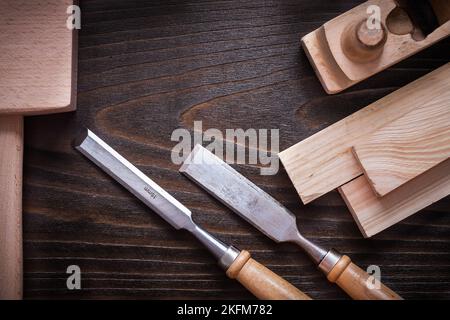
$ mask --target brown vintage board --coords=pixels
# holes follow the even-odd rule
[[[348,207],[360,230],[365,237],[370,237],[376,234],[450,194],[450,159],[434,167],[391,192],[385,196],[381,197],[377,197],[373,191],[364,175],[359,177],[344,185],[338,189]]]
[[[441,99],[436,99],[431,103],[420,106],[398,119],[383,127],[368,137],[364,141],[353,147],[353,152],[361,165],[366,177],[377,196],[383,196],[428,170],[450,157],[450,99],[443,95]]]
[[[354,179],[364,172],[352,153],[352,147],[364,142],[371,134],[391,122],[403,116],[414,109],[440,101],[450,101],[450,62],[436,70],[388,95],[353,114],[281,152],[279,156],[289,176],[302,200],[306,204]]]
[[[72,11],[67,8],[76,2],[71,0],[37,0],[33,1],[17,0],[0,0],[0,151],[0,242],[0,299],[20,299],[22,295],[22,203],[21,198],[22,180],[23,115],[31,115],[75,110],[77,71],[77,32],[68,28],[66,23]]]
[[[383,70],[447,37],[450,33],[450,23],[449,18],[450,2],[446,0],[435,0],[431,2],[431,6],[440,24],[433,32],[425,36],[420,35],[420,39],[416,39],[419,32],[405,13],[400,9],[394,0],[370,0],[327,22],[319,28],[304,36],[301,41],[303,47],[318,77],[327,93],[332,94],[339,92]],[[367,19],[370,15],[367,11],[372,12],[369,6],[377,6],[380,10],[380,18],[383,29],[384,38],[374,50],[366,49],[369,42],[361,44],[359,39],[354,38],[356,26]]]

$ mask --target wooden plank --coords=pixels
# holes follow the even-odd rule
[[[419,107],[450,99],[450,62],[438,69],[386,96],[310,137],[279,153],[280,158],[302,201],[306,204],[328,192],[337,188],[362,174],[362,169],[352,153],[351,147],[364,141],[367,137],[380,128]]]
[[[377,131],[367,138],[367,140],[353,147],[353,151],[362,168],[367,179],[377,196],[383,196],[450,157],[450,100],[446,99],[441,100],[437,99],[432,103],[421,106]]]
[[[446,160],[428,171],[405,184],[401,186],[385,196],[380,198],[375,195],[365,176],[361,176],[344,185],[338,189],[349,209],[364,237],[370,237],[376,234],[450,194],[450,160]]]

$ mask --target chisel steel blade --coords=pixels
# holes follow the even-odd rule
[[[293,242],[297,244],[318,264],[320,263],[327,253],[324,249],[318,246],[302,236],[297,227],[295,216],[277,201],[249,180],[243,176],[222,160],[200,145],[196,146],[179,170],[236,213],[258,229],[263,233],[276,242]]]
[[[197,183],[232,210],[253,225],[270,238],[277,242],[292,241],[298,233],[295,216],[284,207],[280,203],[243,176],[222,160],[201,146],[197,145],[179,170],[181,172]]]
[[[88,129],[77,140],[74,147],[106,172],[154,211],[158,213],[161,217],[177,229],[183,229],[192,230],[196,227],[191,218],[191,211],[173,197],[118,153]]]

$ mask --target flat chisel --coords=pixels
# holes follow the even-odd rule
[[[368,274],[352,262],[348,256],[342,255],[333,249],[327,251],[302,236],[298,229],[295,216],[277,201],[212,153],[200,145],[196,145],[194,149],[186,159],[180,170],[184,174],[206,190],[212,195],[257,228],[263,233],[276,242],[293,242],[300,246],[318,266],[330,282],[338,284],[352,299],[402,299],[399,295]]]
[[[307,295],[279,276],[251,258],[249,252],[239,250],[232,246],[228,246],[198,226],[191,218],[191,211],[179,202],[168,193],[89,130],[85,130],[74,143],[74,147],[112,177],[176,229],[185,229],[195,236],[217,259],[221,267],[225,270],[228,277],[237,280],[258,298],[263,299],[287,299],[310,300]]]

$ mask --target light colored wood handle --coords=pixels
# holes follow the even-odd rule
[[[232,279],[236,279],[259,299],[268,300],[311,300],[311,298],[284,279],[250,257],[250,252],[243,250],[226,272],[227,276]]]
[[[370,275],[353,263],[349,257],[344,255],[340,259],[330,272],[328,273],[327,278],[329,281],[337,284],[352,298],[356,300],[403,300],[400,296],[389,288],[384,285],[380,282],[374,284],[375,279],[373,278],[369,279]]]
[[[22,176],[23,142],[23,116],[2,116],[0,119],[0,300],[7,299],[22,299]]]

